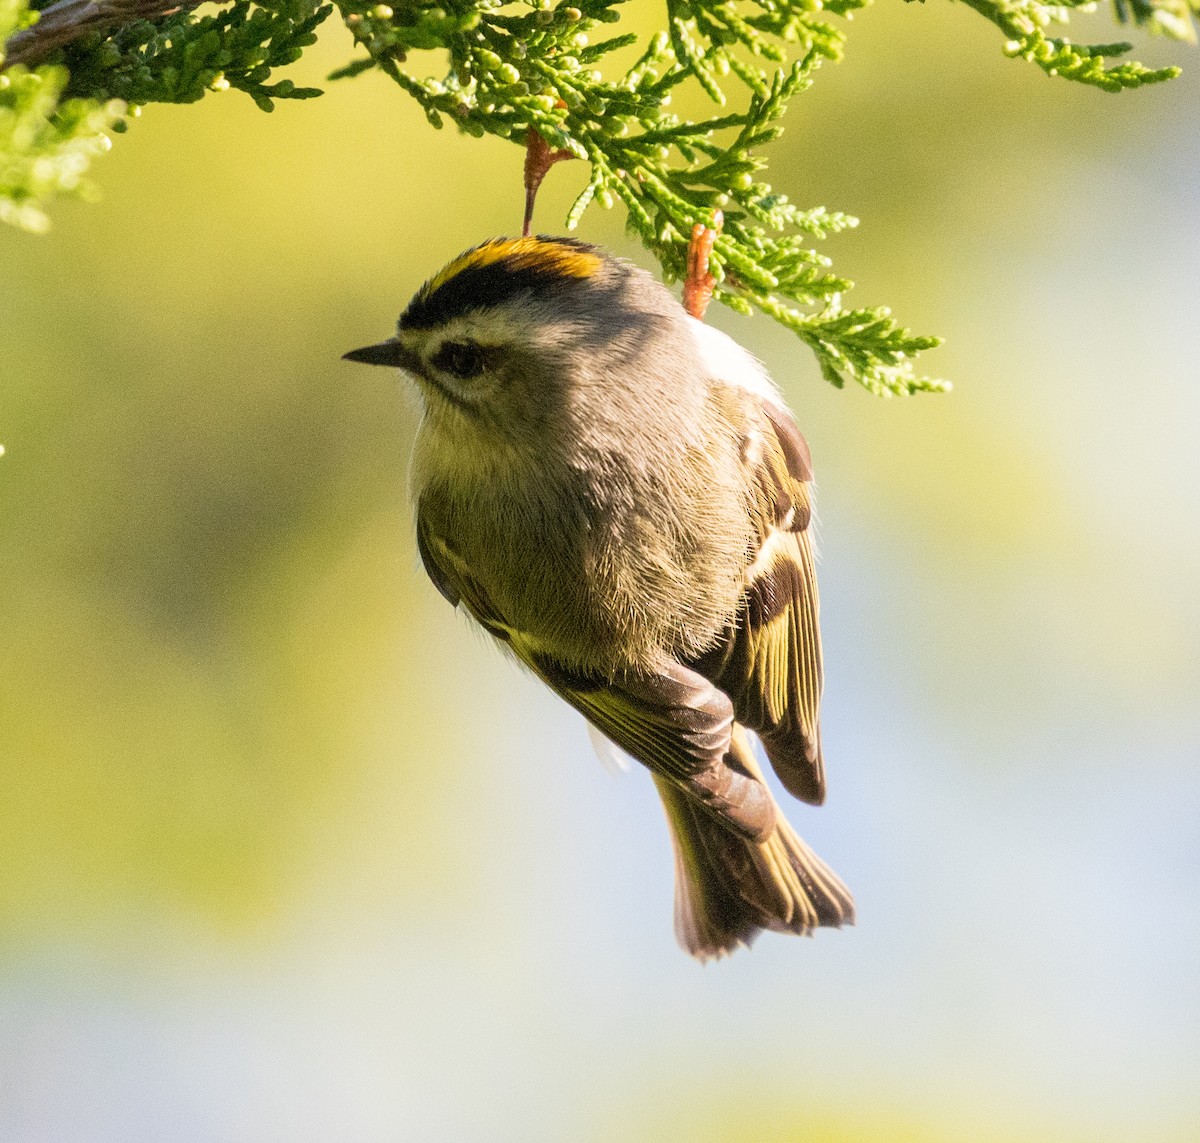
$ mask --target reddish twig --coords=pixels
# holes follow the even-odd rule
[[[531,126],[528,130],[524,168],[525,208],[522,230],[523,237],[530,235],[535,202],[538,189],[551,167],[557,162],[575,157],[568,150],[559,150],[553,151],[539,132]]]
[[[687,259],[687,271],[683,287],[683,305],[687,312],[698,320],[703,320],[717,281],[709,269],[712,252],[723,223],[723,214],[717,210],[714,215],[712,228],[700,223],[694,225],[689,245]]]

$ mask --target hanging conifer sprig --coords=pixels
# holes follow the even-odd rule
[[[578,0],[578,6],[533,7],[524,15],[476,9],[459,21],[437,8],[438,28],[427,29],[427,9],[363,6],[343,12],[368,56],[334,74],[340,77],[378,66],[415,97],[437,127],[448,119],[472,135],[493,134],[524,144],[530,126],[555,150],[567,151],[590,164],[590,178],[565,220],[571,230],[591,204],[624,206],[629,227],[658,258],[668,281],[683,277],[691,228],[722,210],[726,223],[713,251],[714,297],[740,312],[762,311],[797,332],[816,353],[824,376],[839,386],[852,379],[880,395],[945,388],[945,384],[916,375],[911,359],[939,341],[898,327],[886,309],[844,310],[840,298],[853,284],[831,272],[828,258],[813,249],[813,241],[857,224],[854,218],[822,208],[799,209],[761,180],[764,147],[782,132],[780,120],[790,99],[807,86],[820,62],[840,59],[844,34],[826,16],[858,7],[863,0],[841,0],[824,10],[793,1],[747,5],[669,0],[668,31],[652,38],[629,69],[614,77],[596,69],[609,54],[634,42],[632,35],[591,40],[596,29],[616,21],[618,0]],[[695,122],[669,112],[673,88],[694,79],[721,110],[738,100],[745,108]],[[403,66],[409,54],[430,37],[449,44],[450,70],[440,79],[415,79]],[[789,51],[798,57],[785,71]]]
[[[850,379],[881,395],[943,388],[913,372],[912,358],[938,341],[899,328],[886,308],[844,310],[841,299],[852,283],[834,273],[813,244],[857,221],[824,208],[798,208],[764,180],[764,147],[779,135],[787,102],[809,85],[820,62],[842,58],[846,19],[868,0],[663,0],[663,28],[646,39],[617,32],[621,0],[436,0],[334,0],[362,54],[333,74],[336,79],[379,68],[419,103],[433,127],[452,123],[469,136],[496,135],[524,146],[532,128],[554,152],[567,152],[589,165],[588,183],[564,221],[572,229],[591,205],[624,207],[630,228],[658,258],[668,279],[682,277],[691,227],[723,212],[726,223],[713,251],[714,296],[738,311],[760,310],[790,328],[813,349],[826,379],[840,386]],[[320,93],[275,76],[315,41],[317,27],[335,8],[315,0],[237,0],[200,7],[188,0],[0,0],[0,220],[36,231],[48,225],[42,203],[54,193],[87,193],[86,166],[146,103],[196,101],[210,91],[242,90],[266,111],[279,99],[304,99]],[[1115,91],[1170,79],[1178,69],[1110,62],[1130,49],[1128,44],[1076,45],[1047,31],[1065,24],[1084,0],[964,0],[1001,30],[1006,54],[1032,61],[1049,74]],[[1182,39],[1194,40],[1198,0],[1116,0],[1115,17]],[[669,110],[675,88],[695,83],[714,104],[713,116],[691,121]],[[435,51],[447,62],[442,75],[429,79],[427,61],[410,71],[411,55]],[[641,46],[632,64],[616,69],[612,53]]]

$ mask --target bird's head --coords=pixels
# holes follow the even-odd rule
[[[668,332],[686,319],[673,296],[647,273],[580,240],[540,237],[494,238],[461,254],[425,283],[399,318],[395,335],[384,342],[346,353],[347,360],[399,368],[412,376],[420,388],[428,415],[450,433],[466,436],[472,428],[497,433],[511,444],[537,444],[547,428],[563,423],[566,395],[604,390],[603,399],[611,401],[620,397],[620,386],[655,347],[656,331]]]

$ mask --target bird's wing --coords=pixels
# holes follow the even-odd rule
[[[811,525],[811,465],[807,444],[785,410],[767,398],[760,399],[765,418],[757,442],[754,482],[755,515],[758,523],[758,544],[746,569],[745,585],[736,620],[716,647],[691,665],[731,698],[737,720],[759,733],[778,778],[793,795],[815,805],[824,801],[825,784],[818,718],[822,686],[822,656],[818,623],[819,611]]]
[[[418,546],[428,574],[441,593],[455,606],[461,604],[485,629],[508,646],[542,680],[589,720],[602,734],[653,771],[672,781],[736,833],[758,842],[772,835],[775,823],[774,803],[766,787],[742,766],[730,749],[734,710],[728,696],[700,674],[679,663],[670,663],[657,673],[626,674],[614,679],[587,675],[564,666],[507,622],[467,564],[446,539],[438,535],[418,508]]]

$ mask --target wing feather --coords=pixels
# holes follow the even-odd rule
[[[753,501],[758,522],[758,545],[748,564],[738,616],[716,647],[691,665],[731,698],[737,720],[759,733],[772,765],[786,789],[802,800],[818,805],[824,800],[825,784],[819,725],[819,708],[823,682],[818,600],[811,525],[811,462],[807,443],[783,408],[763,397],[759,448],[750,451],[755,460]]]
[[[775,806],[767,788],[734,759],[731,749],[734,710],[728,696],[697,672],[679,663],[667,663],[656,673],[627,674],[614,679],[585,675],[565,667],[506,622],[466,563],[432,527],[418,505],[418,547],[431,579],[448,601],[462,604],[483,627],[510,647],[520,660],[616,745],[677,786],[734,832],[756,842],[771,837],[775,827]]]

